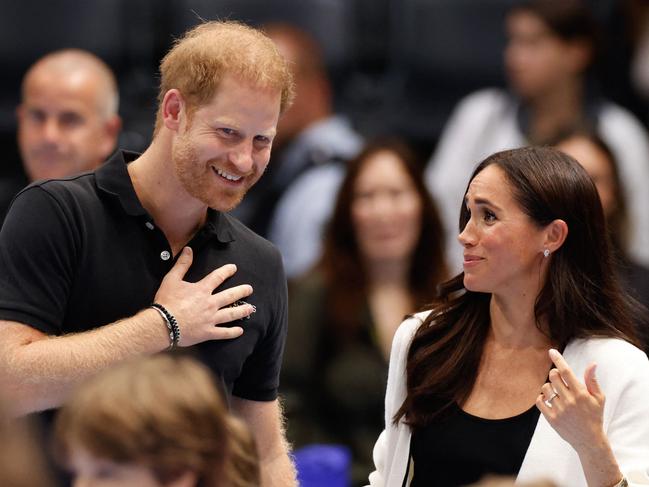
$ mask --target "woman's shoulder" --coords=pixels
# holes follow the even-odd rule
[[[575,339],[567,347],[565,355],[572,361],[576,361],[585,364],[595,362],[598,364],[598,370],[636,369],[640,368],[649,371],[649,361],[646,354],[640,349],[634,345],[622,339],[616,338],[594,338]]]
[[[604,353],[608,356],[614,356],[616,357],[629,355],[647,361],[647,357],[643,351],[629,342],[621,338],[597,337],[591,337],[589,338],[581,338],[573,340],[569,346],[581,351],[596,354]]]
[[[430,311],[424,311],[407,316],[399,326],[393,339],[393,348],[399,348],[408,347],[416,332],[426,319],[430,313]]]

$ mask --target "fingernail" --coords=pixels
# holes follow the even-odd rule
[[[559,353],[556,349],[550,349],[549,352],[550,357],[553,359],[559,358],[560,354]]]

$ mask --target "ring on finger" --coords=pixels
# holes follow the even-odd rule
[[[552,401],[558,397],[559,397],[559,395],[555,390],[552,395],[546,400],[545,399],[545,403],[548,407],[552,407],[551,405]]]

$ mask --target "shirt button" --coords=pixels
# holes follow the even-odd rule
[[[165,261],[169,260],[171,256],[170,252],[166,251],[162,251],[160,255],[160,258]]]
[[[152,222],[147,221],[145,224],[145,225],[149,230],[153,230],[155,227]]]

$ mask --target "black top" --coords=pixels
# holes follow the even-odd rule
[[[162,279],[174,264],[169,243],[139,202],[127,171],[126,163],[138,156],[134,153],[118,152],[96,171],[64,179],[36,182],[21,191],[12,204],[0,234],[0,319],[21,322],[53,336],[89,330],[133,315],[151,304]],[[251,284],[255,292],[245,300],[256,306],[257,312],[242,323],[244,334],[234,340],[211,341],[191,347],[223,381],[227,392],[246,399],[266,401],[275,399],[287,324],[286,282],[279,252],[269,243],[226,214],[210,210],[206,224],[188,244],[194,250],[194,261],[185,278],[193,283],[221,265],[235,262],[238,272],[224,283],[224,289],[241,284]]]
[[[540,411],[534,406],[522,414],[505,419],[493,420],[477,417],[465,412],[455,404],[442,418],[434,421],[422,428],[414,430],[411,439],[411,455],[414,466],[414,476],[411,487],[432,486],[450,487],[467,485],[477,482],[486,474],[517,475],[521,466],[539,418]]]

